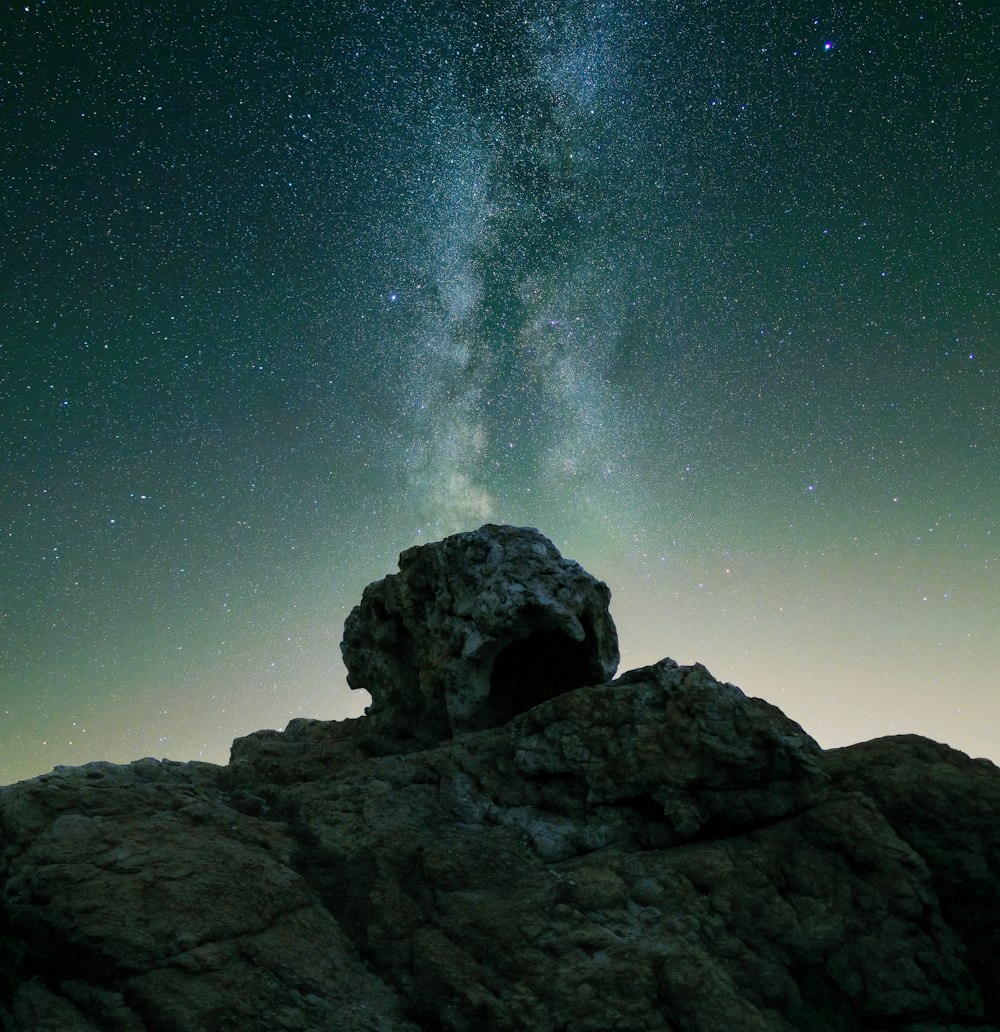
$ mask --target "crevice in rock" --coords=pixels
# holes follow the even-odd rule
[[[863,1032],[866,1027],[859,1021],[855,1012],[855,1005],[827,973],[819,963],[810,963],[800,960],[789,963],[789,974],[798,991],[798,998],[789,1000],[787,1014],[789,1022],[795,1027],[810,1028],[835,1032]],[[878,1028],[887,1027],[880,1021]]]
[[[817,804],[811,804],[774,816],[762,817],[745,821],[735,821],[722,815],[715,815],[709,818],[692,834],[679,836],[673,828],[668,816],[664,814],[662,805],[649,795],[641,795],[622,800],[615,805],[630,810],[633,815],[632,841],[640,851],[660,851],[666,849],[681,849],[713,842],[744,838],[788,820],[792,820],[814,809]]]
[[[377,873],[371,868],[355,864],[353,856],[341,854],[324,847],[318,834],[296,815],[289,814],[287,829],[296,844],[296,852],[292,862],[293,868],[306,882],[320,905],[334,918],[357,949],[362,952],[365,946],[367,926],[371,918],[371,905],[370,894],[377,882]]]
[[[193,945],[163,957],[142,973],[146,973],[174,965],[176,960],[207,946],[225,943],[235,943],[269,934],[281,921],[294,914],[309,910],[315,905],[310,900],[277,912],[267,921],[256,927],[249,928],[234,935],[217,937],[207,936]]]
[[[792,810],[775,816],[762,817],[745,821],[734,821],[722,815],[715,815],[706,820],[692,836],[683,840],[683,844],[692,843],[702,843],[726,839],[738,836],[745,836],[768,828],[781,822],[798,816],[805,810]]]

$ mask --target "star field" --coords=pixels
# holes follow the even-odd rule
[[[338,647],[344,619],[367,583],[391,571],[402,548],[489,521],[534,525],[611,586],[625,669],[671,655],[776,703],[827,747],[891,733],[918,732],[1000,760],[1000,530],[1000,358],[997,15],[988,2],[841,4],[561,3],[202,3],[179,11],[46,2],[8,6],[0,89],[4,231],[0,240],[0,782],[35,775],[57,764],[153,755],[225,761],[231,738],[301,716],[352,717],[368,702],[347,689]]]

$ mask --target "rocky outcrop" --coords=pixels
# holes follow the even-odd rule
[[[610,591],[573,561],[564,559],[553,544],[536,530],[487,524],[477,531],[457,534],[433,544],[411,548],[399,556],[399,572],[369,586],[345,623],[342,650],[351,688],[367,690],[374,700],[367,713],[384,742],[431,744],[454,735],[506,723],[513,715],[566,690],[611,679],[619,661],[616,631],[608,610]]]
[[[283,732],[262,731],[235,742],[229,766],[149,760],[68,768],[0,790],[3,890],[0,911],[0,1012],[4,1028],[18,1032],[130,1032],[427,1030],[761,1032],[949,1032],[1000,1029],[1000,976],[995,963],[1000,911],[1000,770],[922,738],[892,738],[827,753],[781,711],[713,679],[705,668],[666,661],[610,681],[543,687],[506,713],[487,692],[450,711],[456,683],[441,679],[439,719],[434,743],[422,745],[391,719],[397,696],[376,696],[372,716],[339,722],[296,720]],[[531,635],[511,616],[505,639],[488,605],[494,657]],[[455,661],[456,630],[408,655]],[[456,623],[453,586],[421,610]],[[366,635],[356,623],[347,657],[362,654]],[[498,561],[500,583],[513,584],[512,565]],[[484,528],[480,541],[504,538],[507,528]],[[479,683],[498,688],[482,659]],[[407,634],[424,637],[406,608]],[[373,718],[384,700],[385,725]]]

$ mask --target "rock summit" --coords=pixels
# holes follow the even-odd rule
[[[1000,770],[926,738],[902,735],[826,752],[776,707],[669,659],[611,680],[618,660],[607,589],[535,531],[491,525],[402,553],[399,572],[369,587],[346,623],[343,649],[351,684],[372,694],[370,715],[340,722],[294,719],[283,732],[260,731],[234,742],[228,766],[149,759],[69,767],[0,790],[0,1027],[6,1032],[523,1032],[1000,1032]]]

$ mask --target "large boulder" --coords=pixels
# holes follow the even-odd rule
[[[382,739],[426,745],[463,733],[501,725],[517,714],[573,688],[606,682],[613,677],[619,660],[616,631],[608,609],[610,590],[573,561],[564,559],[554,544],[535,529],[491,524],[402,552],[398,572],[368,586],[346,622],[342,650],[351,688],[367,690],[374,700],[367,713]]]

